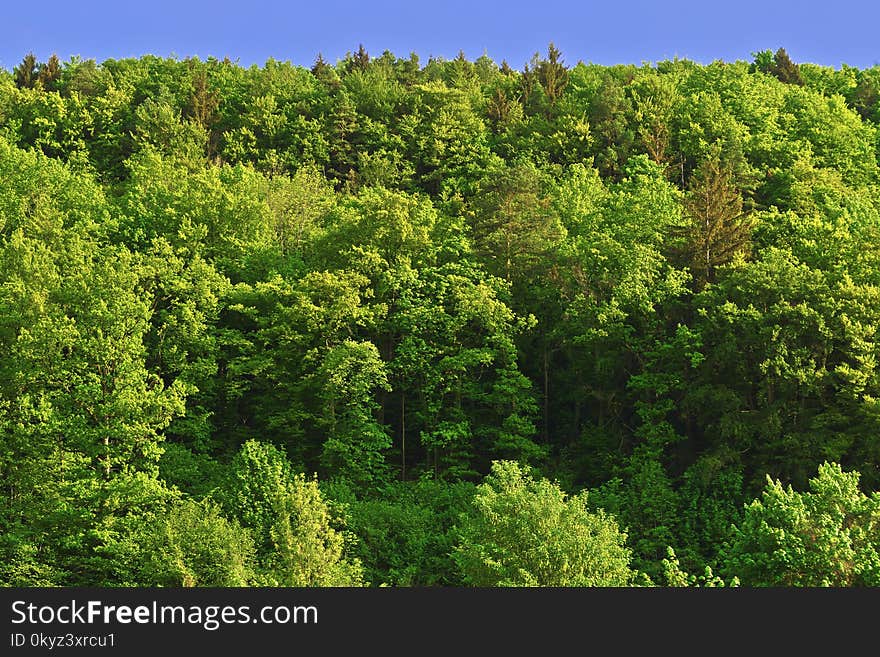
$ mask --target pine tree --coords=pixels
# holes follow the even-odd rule
[[[488,101],[486,107],[486,115],[491,121],[493,125],[504,125],[507,121],[517,104],[515,100],[508,99],[504,91],[501,87],[497,87],[492,96]]]
[[[206,129],[210,129],[216,119],[216,112],[220,104],[220,100],[218,92],[210,88],[206,68],[191,62],[192,78],[192,89],[188,107],[190,116],[198,123]]]
[[[770,67],[769,72],[782,82],[788,84],[804,85],[804,81],[800,72],[799,66],[792,61],[784,48],[779,48],[774,56],[772,65]]]
[[[555,103],[561,95],[568,81],[568,71],[561,61],[561,53],[551,41],[548,47],[548,55],[546,60],[541,60],[536,70],[538,78],[551,105]]]
[[[39,66],[38,80],[42,86],[44,90],[53,91],[56,89],[56,84],[61,76],[61,68],[59,60],[55,53],[49,59],[46,64]]]
[[[677,234],[683,241],[674,248],[682,264],[690,267],[697,290],[714,281],[717,267],[731,262],[736,256],[747,253],[750,237],[750,226],[743,212],[743,198],[734,183],[732,171],[720,161],[719,154],[715,153],[700,164],[692,176],[684,206],[689,221]]]
[[[351,61],[350,70],[356,70],[365,71],[370,61],[369,55],[363,45],[364,44],[359,44],[358,50],[352,58]]]
[[[341,81],[336,71],[323,57],[321,53],[319,53],[311,69],[312,74],[332,92],[338,90],[341,86]]]
[[[329,118],[331,136],[329,146],[330,163],[332,168],[332,176],[339,180],[345,180],[354,168],[356,160],[355,145],[352,140],[358,126],[358,120],[356,108],[350,97],[345,90],[341,90],[333,98],[333,103]]]
[[[319,79],[321,79],[324,72],[329,68],[329,64],[325,61],[321,53],[319,52],[315,61],[311,69],[312,74]]]
[[[34,54],[31,52],[26,55],[20,65],[14,69],[15,83],[18,88],[33,88],[37,79],[38,71],[38,64]]]
[[[219,136],[214,132],[213,128],[217,121],[217,113],[220,103],[220,97],[218,92],[210,88],[206,67],[191,59],[188,63],[192,74],[192,88],[187,108],[189,116],[205,130],[208,135],[207,150],[206,154],[209,159],[213,157],[217,150]]]

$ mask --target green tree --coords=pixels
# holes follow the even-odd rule
[[[487,265],[488,270],[510,282],[515,278],[520,279],[529,275],[549,253],[565,236],[565,229],[554,214],[547,197],[541,188],[541,173],[532,165],[520,165],[491,171],[479,184],[473,200],[474,211],[473,228],[474,244]]]
[[[39,66],[38,81],[41,87],[47,91],[55,91],[57,83],[61,77],[62,73],[60,62],[56,54],[52,54],[46,63]]]
[[[839,464],[826,462],[819,466],[817,476],[810,480],[809,492],[799,492],[768,476],[767,483],[761,497],[746,505],[744,519],[735,529],[730,545],[724,551],[726,568],[748,586],[880,586],[880,493],[867,495],[859,489],[859,472],[845,472]]]
[[[681,263],[690,268],[697,291],[715,281],[717,268],[747,255],[750,239],[750,223],[743,210],[743,199],[734,184],[732,171],[721,162],[717,154],[702,162],[691,178],[684,205],[689,222],[676,232],[683,243],[675,246],[675,253]]]
[[[17,67],[15,67],[14,72],[16,86],[20,89],[27,88],[33,88],[38,78],[38,63],[33,53],[28,53]]]
[[[118,585],[188,587],[237,587],[250,585],[253,580],[253,545],[249,533],[222,515],[217,505],[209,500],[199,502],[186,498],[171,500],[160,513],[142,516],[129,522],[130,526],[104,549],[114,562],[113,583]]]
[[[375,391],[379,389],[390,390],[384,365],[373,343],[347,340],[329,350],[317,373],[322,383],[321,396],[324,410],[320,421],[328,434],[322,448],[322,459],[332,474],[346,478],[364,488],[380,484],[388,475],[383,453],[391,447],[391,440],[385,428],[377,422],[376,416],[379,406],[375,400]]]
[[[625,544],[626,536],[619,531],[614,519],[599,511],[592,513],[587,510],[585,493],[569,497],[555,484],[545,479],[535,480],[514,462],[494,462],[491,472],[477,489],[472,514],[462,517],[460,541],[454,555],[467,584],[479,586],[627,586],[635,581],[635,574],[629,566],[630,553]]]
[[[539,62],[535,69],[538,79],[551,106],[556,103],[561,96],[565,88],[568,81],[568,72],[561,59],[561,53],[551,41],[548,47],[547,58]]]
[[[782,82],[788,84],[803,85],[804,81],[799,68],[790,58],[785,49],[780,47],[773,56],[773,62],[769,68],[768,72],[776,77]]]
[[[335,528],[334,518],[314,479],[308,479],[302,474],[293,474],[286,456],[267,442],[247,441],[236,455],[230,467],[229,480],[223,495],[225,509],[253,534],[258,566],[258,583],[271,586],[356,586],[361,583],[362,575],[360,562],[348,558],[347,534]]]

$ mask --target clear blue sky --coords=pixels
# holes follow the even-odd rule
[[[0,67],[10,70],[31,50],[43,62],[54,52],[65,62],[73,55],[99,60],[154,54],[164,56],[228,57],[242,65],[263,64],[269,57],[310,67],[319,51],[332,63],[362,43],[373,56],[387,49],[401,57],[415,51],[425,63],[430,56],[453,58],[461,49],[470,60],[485,53],[499,64],[505,58],[513,68],[521,68],[536,50],[544,51],[551,40],[561,49],[565,63],[573,64],[580,60],[602,64],[654,62],[679,57],[705,63],[715,60],[752,60],[751,52],[784,46],[794,60],[838,67],[844,63],[862,68],[880,64],[880,0],[831,2],[755,0],[671,0],[652,2],[643,0],[519,1],[435,0],[429,3],[382,0],[314,0],[307,2],[272,0],[243,0],[235,3],[179,0],[91,0],[67,1],[11,0],[0,11]]]

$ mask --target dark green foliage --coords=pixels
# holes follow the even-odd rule
[[[474,492],[474,486],[464,482],[452,484],[424,479],[416,481],[397,482],[386,487],[364,499],[347,501],[347,526],[358,538],[356,553],[364,567],[365,579],[373,585],[410,586],[457,586],[462,584],[461,576],[451,554],[457,538],[456,526],[462,513],[468,511]]]
[[[753,67],[762,72],[774,76],[784,84],[805,85],[799,66],[791,60],[785,49],[780,47],[775,53],[767,50],[755,53],[755,58],[753,63]]]
[[[779,48],[774,55],[772,64],[769,68],[768,72],[784,83],[789,84],[803,85],[804,83],[798,65],[791,60],[784,48]]]
[[[680,263],[690,269],[696,289],[701,290],[706,284],[716,281],[716,269],[748,254],[750,231],[748,220],[743,214],[743,203],[741,195],[734,185],[731,170],[723,168],[716,153],[698,166],[691,179],[684,205],[688,223],[676,232],[683,242],[674,249]]]
[[[57,83],[61,76],[61,65],[57,55],[53,54],[45,64],[40,65],[38,77],[38,81],[44,90],[49,91],[55,91]]]
[[[14,69],[15,83],[18,88],[33,88],[34,85],[38,78],[38,63],[33,53],[28,53],[19,65]]]

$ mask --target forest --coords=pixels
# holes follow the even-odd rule
[[[488,58],[371,55],[361,46],[333,64],[319,54],[311,66],[275,60],[248,67],[215,58],[25,59],[11,71],[0,68],[0,583],[4,586],[371,586],[880,587],[880,69],[795,63],[783,48],[755,53],[752,61],[697,63],[684,59],[615,67],[569,61],[552,43],[520,70]]]

